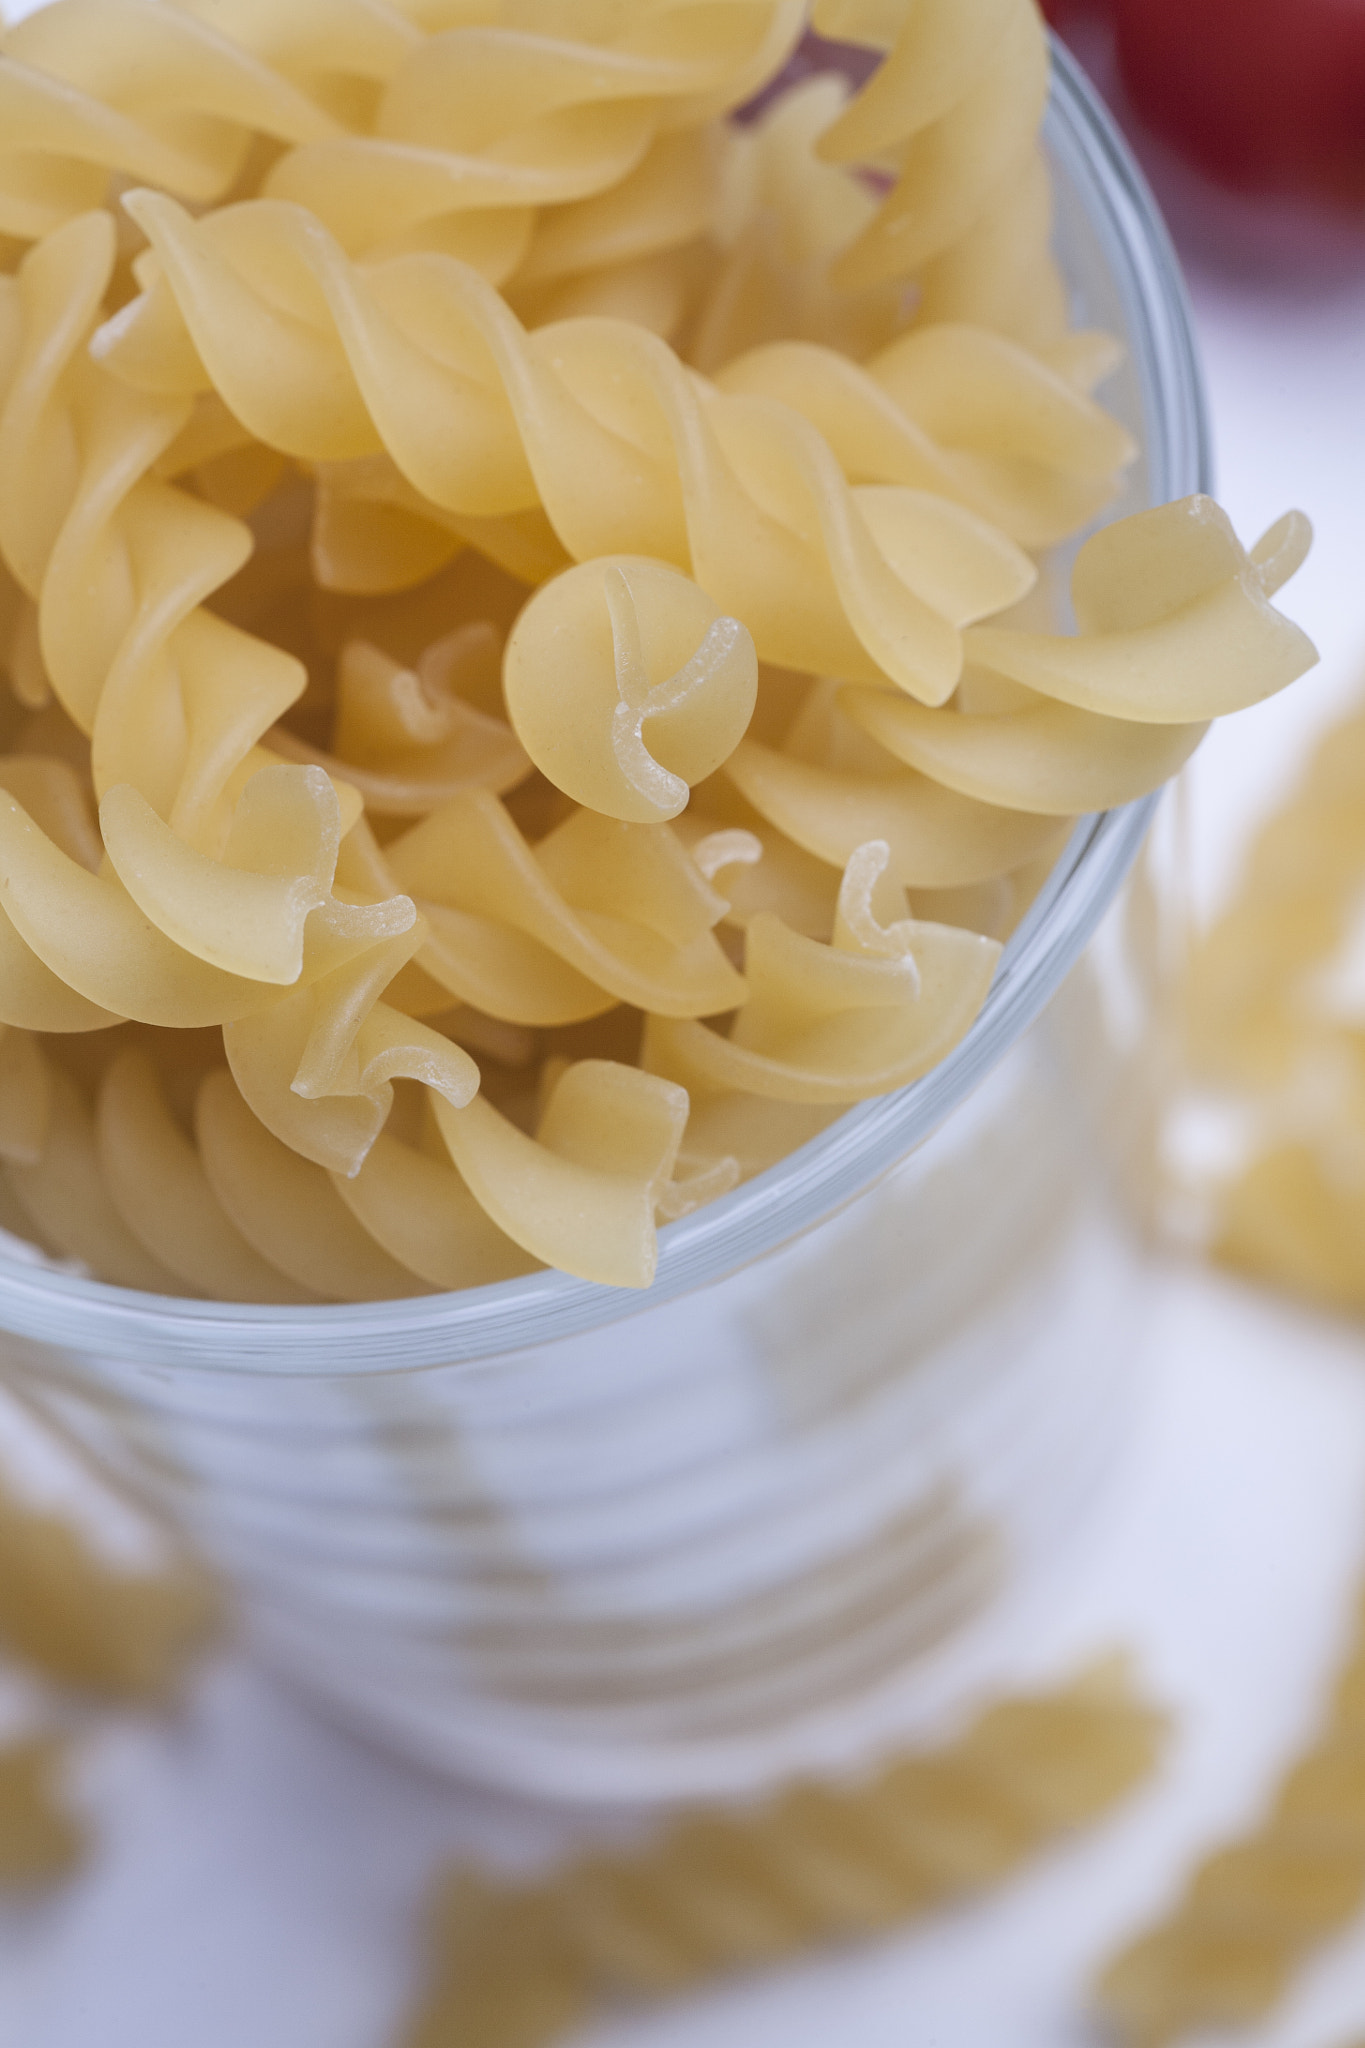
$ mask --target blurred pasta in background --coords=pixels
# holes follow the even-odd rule
[[[946,1747],[895,1757],[858,1782],[797,1782],[760,1808],[680,1812],[635,1851],[587,1853],[520,1886],[460,1869],[439,1884],[430,1916],[431,1988],[404,2038],[407,2048],[537,2048],[569,2031],[598,2007],[678,1995],[725,1974],[779,1964],[824,1943],[865,1940],[1014,1874],[1068,1832],[1094,1824],[1150,1774],[1163,1746],[1164,1719],[1137,1695],[1123,1660],[1113,1658],[1056,1690],[997,1700]]]
[[[80,1762],[89,1736],[108,1712],[164,1710],[174,1704],[194,1662],[215,1636],[222,1618],[218,1596],[206,1576],[174,1539],[6,1393],[0,1401],[0,1887],[31,1888],[68,1875],[81,1865],[90,1831],[78,1789]]]
[[[1194,936],[1181,1004],[1187,1082],[1175,1106],[1168,1148],[1186,1232],[1224,1264],[1330,1308],[1365,1313],[1365,802],[1365,712],[1352,711],[1321,739],[1290,795],[1261,826],[1250,848],[1234,897],[1207,931]]]

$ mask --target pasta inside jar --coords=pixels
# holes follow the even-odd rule
[[[1048,91],[1047,41],[1031,0],[797,1],[372,0],[343,5],[53,0],[0,40],[0,743],[0,1225],[122,1287],[240,1302],[358,1301],[472,1287],[547,1266],[619,1288],[651,1283],[659,1228],[779,1161],[846,1111],[931,1072],[978,1017],[1007,940],[1080,817],[1159,787],[1215,719],[1287,686],[1315,656],[1272,600],[1307,550],[1308,522],[1291,512],[1247,551],[1215,503],[1199,495],[1097,527],[1135,448],[1094,394],[1116,362],[1108,337],[1069,326],[1038,134]],[[1055,551],[1079,537],[1062,631]]]

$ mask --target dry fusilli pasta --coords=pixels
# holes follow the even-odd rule
[[[1283,1777],[1262,1825],[1199,1863],[1168,1919],[1123,1951],[1106,1969],[1097,1988],[1102,2008],[1135,2048],[1153,2048],[1201,2028],[1253,2023],[1271,2010],[1305,1955],[1353,1918],[1365,1897],[1365,1638],[1358,1633],[1315,1743]]]
[[[1304,551],[1304,523],[1284,521],[1248,557],[1207,500],[1126,521],[1082,547],[1073,584],[1079,635],[1024,629],[1037,551],[1084,526],[1110,495],[1132,446],[1089,394],[1113,351],[1062,321],[1037,144],[1046,50],[1030,0],[904,6],[825,0],[816,25],[891,53],[861,92],[809,79],[735,123],[723,118],[772,81],[806,22],[801,0],[343,0],[231,1],[57,0],[0,44],[0,552],[0,1026],[0,1187],[6,1224],[106,1278],[157,1291],[297,1303],[481,1284],[548,1263],[615,1286],[649,1283],[658,1227],[783,1155],[846,1105],[924,1074],[971,1026],[1006,936],[1078,812],[1141,794],[1183,761],[1207,719],[1282,687],[1313,655],[1268,600]]]
[[[539,1881],[513,1886],[458,1872],[438,1896],[434,1928],[437,1981],[407,2039],[415,2048],[533,2048],[566,2030],[602,2000],[668,1995],[733,1969],[771,1966],[822,1942],[872,1936],[950,1897],[1002,1879],[1056,1835],[1096,1819],[1150,1770],[1163,1732],[1162,1718],[1135,1698],[1122,1665],[1111,1662],[1057,1692],[1002,1700],[984,1711],[957,1741],[943,1750],[902,1757],[855,1785],[797,1783],[756,1810],[679,1815],[639,1851],[586,1855]]]
[[[1361,1062],[1357,906],[1365,862],[1359,795],[1365,771],[1365,719],[1357,710],[1336,725],[1317,749],[1294,791],[1260,830],[1251,848],[1235,899],[1192,949],[1183,997],[1184,1040],[1191,1080],[1234,1107],[1242,1129],[1239,1164],[1199,1191],[1208,1198],[1210,1247],[1225,1263],[1336,1307],[1358,1312],[1365,1303],[1364,1209],[1360,1169],[1365,1155],[1365,1067]]]

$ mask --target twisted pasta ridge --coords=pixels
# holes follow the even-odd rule
[[[364,1097],[364,1074],[333,1076],[322,1119],[300,1120],[261,1046],[223,1035],[231,1067],[192,1033],[176,1033],[170,1046],[122,1036],[97,1055],[93,1097],[29,1035],[9,1030],[0,1041],[0,1223],[58,1256],[75,1258],[117,1284],[160,1293],[283,1303],[388,1298],[507,1279],[546,1262],[613,1286],[647,1286],[654,1273],[657,1216],[679,1214],[735,1184],[735,1162],[679,1154],[690,1108],[685,1091],[665,1079],[603,1059],[563,1063],[546,1077],[532,1135],[485,1099],[451,1086],[439,1063],[464,1058],[457,1047],[382,1004],[371,1004],[359,1034],[375,1094],[386,1085],[384,1053],[419,1040],[437,1070],[424,1076],[436,1114],[405,1097],[405,1116],[394,1121],[392,1087],[381,1105]],[[283,1095],[283,1137],[270,1128]]]
[[[1010,874],[1053,845],[1059,832],[1055,818],[977,801],[902,763],[857,726],[844,707],[844,694],[837,685],[817,686],[801,716],[780,746],[746,738],[726,762],[720,779],[743,801],[734,822],[745,825],[751,814],[818,861],[843,868],[870,834],[888,846],[893,880],[912,892],[956,889]]]
[[[84,1830],[62,1800],[61,1775],[69,1745],[61,1736],[44,1734],[13,1742],[0,1749],[0,1886],[20,1888],[46,1883],[68,1874],[82,1859],[87,1843]]]
[[[38,244],[6,287],[19,339],[0,415],[0,548],[17,583],[36,602],[45,675],[74,725],[90,737],[96,793],[128,782],[189,842],[217,852],[257,741],[304,688],[302,665],[232,628],[204,608],[204,602],[241,568],[252,548],[247,527],[149,474],[187,419],[183,405],[131,392],[91,368],[82,353],[109,282],[115,249],[112,219],[97,212],[80,217]]]
[[[1250,705],[1285,687],[1316,662],[1316,650],[1301,630],[1272,607],[1268,600],[1301,565],[1311,543],[1311,527],[1302,512],[1288,512],[1246,553],[1225,514],[1213,500],[1198,495],[1121,520],[1089,538],[1077,556],[1071,587],[1078,628],[1076,635],[1034,634],[998,627],[974,627],[965,638],[973,662],[1063,705],[1139,723],[1170,724],[1204,721]]]
[[[1276,693],[1312,665],[1317,654],[1304,635],[1268,602],[1306,555],[1311,532],[1302,514],[1288,513],[1247,554],[1214,501],[1197,496],[1121,521],[1085,543],[1077,557],[1071,590],[1081,631],[1066,637],[983,627],[967,633],[968,663],[956,717],[940,717],[893,693],[854,687],[840,693],[840,703],[857,725],[898,760],[969,798],[1063,817],[1123,804],[1159,786],[1189,758],[1212,718]]]
[[[747,1813],[684,1813],[641,1850],[586,1855],[533,1883],[501,1885],[462,1870],[447,1880],[435,1903],[435,1986],[406,2038],[413,2048],[535,2048],[576,2023],[604,1999],[672,1994],[727,1971],[775,1964],[820,1942],[872,1936],[952,1896],[1002,1880],[1058,1834],[1093,1821],[1148,1773],[1159,1749],[1162,1719],[1136,1698],[1122,1669],[1109,1665],[1053,1693],[1004,1699],[987,1708],[961,1738],[944,1749],[894,1760],[858,1783],[798,1783]]]
[[[502,283],[522,267],[530,285],[639,256],[691,239],[711,220],[709,165],[718,143],[689,133],[741,102],[777,71],[805,25],[805,0],[736,0],[722,8],[688,0],[644,0],[642,5],[596,13],[568,7],[542,9],[536,27],[527,27],[524,9],[505,23],[498,8],[478,10],[485,18],[432,34],[413,47],[387,79],[367,135],[303,139],[270,170],[265,194],[305,205],[335,233],[349,253],[426,245],[469,257]]]
[[[860,362],[905,325],[906,311],[904,286],[897,280],[852,293],[835,289],[830,272],[837,257],[875,215],[878,199],[856,171],[820,160],[818,140],[847,103],[848,87],[842,78],[819,74],[782,91],[755,121],[730,131],[720,164],[721,202],[708,239],[715,249],[712,269],[684,326],[683,353],[707,375],[757,344],[781,338],[823,343]]]
[[[456,998],[514,1023],[554,1025],[599,1015],[617,1001],[684,1017],[720,1013],[746,1001],[746,984],[711,933],[726,908],[665,825],[635,826],[579,809],[532,849],[496,797],[473,790],[451,800],[385,849],[382,868],[420,903],[430,934],[419,963]]]
[[[1365,1896],[1365,1640],[1358,1606],[1355,1638],[1316,1741],[1283,1778],[1261,1826],[1200,1862],[1168,1917],[1108,1964],[1096,1989],[1101,2007],[1126,2040],[1153,2048],[1196,2030],[1254,2023],[1272,2010],[1306,1955],[1356,1915]]]
[[[161,392],[215,389],[262,442],[310,463],[343,460],[387,449],[405,478],[438,508],[491,517],[540,506],[572,558],[647,554],[686,570],[724,613],[743,619],[762,658],[872,683],[890,678],[926,703],[943,703],[960,676],[962,575],[942,575],[943,548],[925,553],[919,544],[931,512],[887,488],[871,507],[849,485],[821,435],[784,406],[719,392],[699,381],[657,337],[624,321],[574,320],[526,333],[497,294],[467,266],[445,257],[404,257],[361,268],[302,210],[277,201],[246,202],[196,222],[165,196],[139,192],[125,202],[151,240],[161,269],[150,291],[102,330],[97,352],[115,375]],[[970,565],[965,580],[988,611],[1012,602],[1033,579],[1032,566],[1000,536],[949,505],[942,510]],[[269,263],[274,304],[254,282]],[[285,278],[298,313],[278,310]]]
[[[1033,0],[900,0],[889,9],[882,0],[817,0],[813,20],[822,33],[890,50],[880,68],[820,141],[820,152],[828,161],[892,163],[896,180],[875,216],[834,267],[834,282],[852,289],[913,276],[920,286],[922,315],[932,320],[967,319],[998,327],[1035,347],[1054,342],[1066,333],[1065,295],[1049,251],[1050,204],[1037,141],[1047,97],[1049,69],[1045,30]]]
[[[339,661],[332,751],[314,747],[279,725],[269,734],[272,752],[323,768],[334,781],[347,783],[359,793],[370,815],[393,818],[425,815],[468,787],[483,787],[501,795],[525,779],[533,764],[507,723],[478,710],[461,692],[462,671],[487,667],[490,654],[501,657],[496,635],[486,622],[471,622],[429,645],[410,668],[363,639],[345,644]]]
[[[743,0],[722,9],[648,0],[614,22],[571,9],[541,9],[537,26],[488,19],[450,23],[380,0],[286,0],[281,6],[235,6],[227,23],[208,0],[60,0],[6,32],[0,50],[0,233],[31,241],[106,200],[112,179],[155,185],[199,206],[254,187],[306,202],[333,225],[350,250],[443,246],[502,284],[521,269],[532,295],[588,271],[638,272],[713,226],[727,137],[709,123],[777,70],[804,23],[804,0]]]
[[[89,846],[55,841],[23,806],[31,787],[0,795],[0,861],[8,896],[2,947],[15,970],[0,1002],[10,1024],[56,1030],[93,1029],[117,1016],[179,1026],[226,1022],[279,1002],[281,988],[318,984],[308,1002],[312,1029],[331,1002],[330,1032],[354,1048],[356,977],[377,997],[374,972],[417,916],[406,899],[341,901],[332,886],[344,828],[359,814],[356,797],[316,767],[278,765],[256,742],[304,687],[303,665],[206,611],[203,602],[243,564],[251,537],[241,524],[146,474],[184,420],[182,408],[128,393],[89,368],[76,352],[106,285],[113,247],[107,215],[81,217],[37,246],[13,283],[22,336],[0,419],[0,541],[15,579],[37,598],[45,671],[72,724],[89,735],[106,870],[92,874]],[[415,1025],[417,1064],[444,1061],[443,1081],[467,1099],[478,1079],[469,1060]],[[25,518],[27,491],[46,494],[47,521]],[[401,1069],[389,1044],[385,1079]]]
[[[32,241],[105,202],[111,177],[159,185],[199,205],[221,199],[240,177],[257,136],[281,145],[315,143],[343,131],[339,114],[328,107],[327,73],[335,96],[341,80],[382,80],[421,37],[402,15],[372,0],[281,0],[277,7],[234,10],[232,36],[218,30],[216,9],[160,4],[160,0],[56,0],[7,30],[0,41],[0,233]]]
[[[985,999],[1000,952],[999,944],[974,932],[918,922],[906,916],[903,894],[894,906],[902,915],[883,925],[873,904],[890,864],[890,847],[875,840],[858,849],[848,863],[838,901],[833,941],[829,946],[793,931],[770,912],[757,912],[746,924],[745,968],[749,995],[726,1037],[695,1023],[650,1017],[643,1056],[646,1065],[700,1094],[749,1093],[794,1103],[848,1103],[904,1086],[937,1063],[963,1035]]]
[[[777,399],[810,420],[838,457],[846,474],[867,484],[890,484],[932,493],[963,504],[1027,549],[1047,548],[1085,524],[1108,502],[1135,450],[1125,431],[1063,372],[1005,336],[958,322],[921,324],[858,365],[832,350],[784,339],[747,352],[726,364],[715,380],[724,391]],[[983,418],[991,421],[990,436],[982,434]]]

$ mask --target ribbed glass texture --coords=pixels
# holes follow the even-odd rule
[[[853,1110],[788,1161],[662,1233],[658,1280],[645,1296],[547,1274],[453,1296],[305,1310],[146,1297],[52,1269],[16,1247],[0,1248],[1,1363],[17,1385],[180,1520],[238,1590],[246,1625],[263,1652],[348,1717],[442,1767],[554,1796],[638,1799],[742,1789],[848,1750],[894,1726],[1001,1589],[1022,1586],[1071,1531],[1114,1443],[1125,1398],[1121,1306],[1132,1265],[1113,1199],[1136,1141],[1113,1107],[1132,1079],[1149,991],[1138,917],[1115,902],[1150,824],[1152,800],[1079,823],[1053,875],[1011,941],[982,1015],[954,1053],[916,1086]],[[1143,449],[1110,518],[1210,486],[1206,425],[1185,297],[1168,239],[1130,156],[1067,54],[1058,50],[1047,136],[1058,189],[1058,246],[1080,319],[1121,335],[1128,361],[1103,394]],[[1107,942],[1066,980],[1108,911]]]

